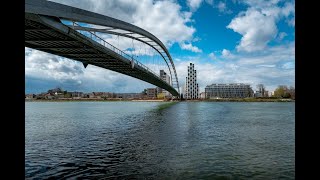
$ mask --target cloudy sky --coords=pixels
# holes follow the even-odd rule
[[[72,0],[68,1],[54,0],[54,1],[116,18],[136,25],[150,32],[160,39],[167,47],[174,61],[179,79],[180,87],[183,87],[187,71],[187,67],[190,62],[194,63],[197,70],[200,92],[204,91],[205,86],[214,83],[249,83],[255,91],[257,84],[261,83],[265,85],[267,90],[273,91],[279,85],[295,86],[295,2],[288,0],[188,0],[161,0],[157,1],[149,0]],[[25,47],[25,67],[26,93],[40,93],[56,87],[61,87],[65,90],[89,92],[96,91],[121,92],[140,92],[145,88],[155,86],[115,72],[90,65],[86,68],[79,62],[31,49]],[[116,38],[108,36],[106,40],[123,49],[130,41],[122,39],[116,43]]]

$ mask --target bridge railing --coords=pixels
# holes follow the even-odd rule
[[[96,35],[96,34],[89,31],[78,30],[76,31],[88,37],[96,42],[97,42],[102,45],[112,50],[118,54],[130,60],[134,61],[134,63],[142,67],[153,74],[153,75],[157,76],[160,80],[165,82],[165,81],[161,79],[160,75],[157,74],[149,68],[137,60],[132,56],[124,52],[106,41],[100,37]],[[78,23],[74,22],[73,23],[73,28],[75,24],[76,25],[81,27]]]

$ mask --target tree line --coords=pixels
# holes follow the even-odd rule
[[[291,85],[288,89],[288,87],[284,85],[280,85],[275,89],[273,97],[274,95],[274,97],[283,98],[288,98],[295,99],[295,88],[292,86]]]

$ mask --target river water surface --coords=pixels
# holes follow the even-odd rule
[[[165,102],[25,102],[25,179],[77,179],[173,179],[294,179],[295,171],[295,104],[291,102],[192,102],[169,103]]]

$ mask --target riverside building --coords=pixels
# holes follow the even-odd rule
[[[231,84],[217,84],[207,85],[205,89],[205,97],[206,99],[215,98],[241,98],[252,97],[253,95],[253,91],[250,85],[241,83],[233,83]]]
[[[190,63],[190,66],[188,66],[188,76],[186,77],[185,94],[184,98],[187,99],[198,99],[199,97],[199,87],[197,81],[197,75],[196,71],[194,67],[194,64]]]
[[[164,70],[160,70],[160,77],[161,79],[169,84],[171,84],[170,81],[170,77]],[[158,87],[157,89],[157,93],[160,94],[161,94],[166,97],[171,97],[171,93],[164,89]]]

